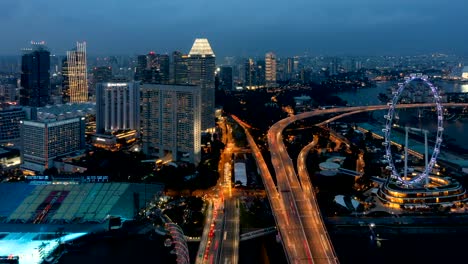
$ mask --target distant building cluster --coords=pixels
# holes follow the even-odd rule
[[[196,163],[200,162],[202,132],[212,132],[215,126],[215,91],[233,92],[245,89],[281,89],[286,85],[296,84],[305,85],[311,82],[319,83],[346,73],[350,81],[363,77],[363,68],[390,69],[390,65],[403,65],[408,68],[437,67],[444,64],[448,57],[442,54],[432,56],[431,65],[426,65],[427,57],[409,56],[395,57],[356,57],[310,56],[306,54],[299,56],[281,57],[271,50],[256,57],[226,57],[217,61],[208,39],[200,38],[195,40],[189,52],[174,51],[170,54],[152,51],[136,56],[115,56],[88,58],[86,42],[78,42],[63,56],[54,55],[43,42],[31,42],[31,47],[22,50],[20,74],[0,72],[0,142],[2,146],[14,147],[22,151],[23,167],[37,172],[54,166],[51,160],[84,149],[85,143],[82,139],[88,138],[88,144],[114,151],[120,149],[123,142],[134,144],[134,149],[143,151],[149,158],[180,160]],[[76,139],[69,138],[69,142],[81,142],[73,146],[65,144],[65,148],[57,152],[51,151],[56,146],[39,140],[33,142],[28,133],[34,133],[37,138],[50,138],[50,128],[71,120],[79,120],[80,125],[70,129]],[[468,78],[466,67],[461,64],[453,68],[463,80]],[[424,102],[426,94],[413,93],[407,100]],[[298,97],[295,104],[307,110],[306,98]],[[52,138],[61,142],[59,137],[69,137],[73,135],[58,133]],[[30,148],[48,149],[46,155]],[[374,76],[376,80],[387,76]]]
[[[0,109],[0,144],[19,149],[21,154],[21,168],[32,173],[41,173],[50,168],[65,168],[63,157],[79,155],[86,149],[86,143],[113,151],[119,150],[123,142],[130,143],[141,142],[141,147],[135,145],[137,150],[142,150],[149,158],[185,161],[197,164],[201,161],[201,144],[202,132],[214,130],[215,122],[215,78],[216,72],[215,55],[207,39],[196,39],[190,51],[186,54],[175,50],[171,55],[152,52],[137,56],[135,61],[122,61],[118,57],[98,58],[92,64],[88,60],[86,50],[86,42],[79,42],[61,58],[51,53],[44,42],[32,42],[31,48],[24,49],[21,59],[21,78],[17,79],[13,76],[1,76],[0,88],[2,105]],[[232,89],[232,67],[223,67],[223,87],[228,90]]]

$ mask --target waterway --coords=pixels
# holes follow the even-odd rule
[[[379,82],[375,87],[339,93],[335,94],[347,102],[350,106],[369,105],[374,105],[385,104],[385,102],[381,102],[378,98],[379,93],[386,93],[387,89],[392,87],[397,86],[397,82]],[[464,118],[453,121],[444,121],[444,135],[447,136],[447,139],[460,146],[465,146],[468,151],[468,137],[464,136],[468,133],[468,118]],[[435,132],[437,127],[437,122],[436,118],[426,118],[420,119],[414,118],[418,114],[405,112],[402,111],[400,115],[399,114],[401,127],[406,125]],[[468,83],[462,83],[442,81],[434,82],[436,86],[443,88],[445,92],[468,93]],[[385,112],[379,111],[374,116],[382,115],[382,122],[384,122],[383,116]]]
[[[466,263],[467,259],[465,251],[465,246],[468,240],[463,236],[451,234],[425,235],[417,234],[419,235],[400,235],[396,238],[386,240],[385,236],[380,238],[384,239],[378,243],[373,242],[367,237],[361,237],[342,235],[335,235],[332,239],[334,246],[341,264],[353,264],[357,263],[364,264],[384,264],[423,263],[428,264],[451,263]]]

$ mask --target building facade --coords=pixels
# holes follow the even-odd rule
[[[196,85],[200,87],[202,100],[202,118],[201,127],[203,131],[210,129],[215,127],[214,106],[215,108],[215,55],[207,39],[196,39],[187,57],[188,73],[188,83],[192,85]]]
[[[186,85],[188,82],[188,74],[187,55],[185,55],[178,51],[174,51],[172,54],[171,73],[171,84]]]
[[[196,164],[200,163],[201,155],[201,89],[195,86],[144,84],[140,86],[141,96],[141,138],[143,146],[143,152],[148,155],[167,160],[187,161]]]
[[[92,81],[89,85],[89,89],[88,91],[90,98],[90,100],[94,101],[96,97],[96,86],[98,83],[109,82],[113,79],[112,68],[113,67],[107,66],[101,66],[97,67],[94,67],[92,71]]]
[[[260,88],[265,86],[265,61],[261,60],[259,60],[255,62],[254,59],[250,58],[245,61],[244,66],[244,87],[248,89],[255,89]]]
[[[67,84],[64,88],[63,101],[66,103],[70,102],[73,103],[88,102],[88,89],[87,70],[86,47],[86,42],[76,42],[76,49],[71,51],[67,51],[67,57],[66,64],[63,66],[66,67],[66,71],[64,71],[65,77]]]
[[[21,79],[20,100],[20,104],[24,106],[39,107],[44,106],[49,103],[50,91],[50,53],[43,44],[34,44],[32,49],[26,50],[24,52],[21,59]]]
[[[226,91],[232,91],[233,89],[233,70],[231,66],[222,66],[221,68],[220,66],[219,77],[220,84],[219,88]]]
[[[135,68],[135,74],[134,79],[138,81],[142,81],[144,83],[165,84],[169,84],[171,78],[170,73],[170,59],[169,55],[165,54],[158,54],[152,51],[145,55],[139,55],[137,58],[137,64]]]
[[[26,119],[26,114],[21,107],[6,107],[4,108],[0,108],[0,144],[5,145],[18,145],[20,142],[20,122]]]
[[[140,97],[139,86],[138,82],[106,82],[96,84],[96,132],[99,133],[110,132],[118,130],[129,130],[127,129],[139,130]]]
[[[17,98],[15,97],[17,97],[16,92],[17,94],[17,82],[18,84],[17,78],[13,77],[2,78],[0,75],[0,103],[9,102],[16,102]]]
[[[85,122],[84,118],[73,118],[59,121],[54,120],[36,121],[22,121],[21,127],[22,159],[22,163],[21,168],[41,173],[46,169],[53,167],[53,162],[55,158],[75,152],[84,149],[85,145]]]
[[[266,84],[269,86],[276,84],[277,78],[276,79],[277,70],[277,66],[276,55],[272,52],[270,52],[265,54],[265,76]]]

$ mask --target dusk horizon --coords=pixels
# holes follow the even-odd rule
[[[465,55],[468,51],[464,44],[468,39],[462,33],[468,22],[459,19],[468,9],[468,5],[460,0],[451,1],[451,6],[433,1],[381,1],[377,3],[367,0],[348,2],[339,0],[323,3],[297,0],[286,3],[278,1],[266,1],[225,3],[209,0],[191,2],[175,1],[168,3],[157,1],[141,1],[136,5],[128,2],[118,3],[107,1],[92,2],[88,1],[73,2],[52,0],[31,2],[26,1],[0,2],[1,17],[0,22],[7,26],[4,33],[7,37],[0,47],[0,55],[15,55],[32,40],[44,40],[54,54],[63,54],[79,41],[88,41],[88,52],[95,55],[118,54],[143,54],[151,49],[161,53],[169,53],[175,50],[187,52],[195,38],[208,38],[216,54],[223,56],[249,56],[270,51],[290,56],[306,52],[316,55],[405,55],[438,52]]]

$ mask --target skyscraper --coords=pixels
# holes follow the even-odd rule
[[[160,83],[165,84],[169,84],[170,76],[170,59],[169,55],[165,54],[158,54],[157,56],[159,68],[158,67],[158,71]]]
[[[188,74],[187,55],[185,55],[178,51],[174,51],[172,54],[172,60],[171,79],[171,83],[174,84],[187,84],[188,82]]]
[[[64,102],[69,102],[73,103],[78,102],[84,102],[88,101],[88,93],[87,70],[86,47],[86,42],[77,42],[77,48],[71,51],[67,51],[67,59],[66,68],[67,66],[66,78],[68,82],[68,87],[64,87]]]
[[[146,55],[139,55],[137,58],[137,65],[135,69],[135,75],[134,79],[142,81],[144,83],[167,84],[169,83],[171,77],[170,74],[170,59],[169,55],[165,54],[156,54],[153,50]]]
[[[245,62],[244,67],[245,72],[244,77],[244,87],[248,88],[249,89],[254,87],[257,86],[256,68],[255,63],[253,59],[250,58]]]
[[[93,67],[92,74],[91,83],[89,83],[89,88],[88,93],[89,91],[90,100],[93,101],[96,99],[96,87],[98,83],[108,82],[112,80],[113,79],[112,68],[113,67],[107,66],[101,66],[97,67]]]
[[[259,60],[255,62],[254,59],[250,58],[245,62],[244,66],[245,76],[244,83],[244,87],[248,88],[249,89],[257,89],[257,88],[265,86],[265,61],[263,60]]]
[[[114,131],[122,129],[130,129],[139,130],[139,123],[140,103],[139,99],[140,95],[138,82],[106,82],[104,83],[98,83],[96,87],[96,129],[97,133],[102,133],[106,131]]]
[[[201,127],[203,131],[215,127],[214,109],[215,93],[215,55],[207,39],[196,39],[188,55],[187,61],[188,63],[188,80],[189,84],[196,85],[201,88],[202,108],[202,118]]]
[[[197,86],[167,85],[153,84],[143,84],[140,89],[141,93],[141,112],[140,116],[141,122],[141,136],[143,147],[143,152],[148,155],[164,159],[180,160],[198,164],[201,158],[201,127],[200,129],[202,111],[201,104],[201,89]]]
[[[257,86],[260,87],[264,87],[266,83],[266,65],[265,60],[258,60],[256,63],[256,76]]]
[[[137,58],[137,64],[135,70],[135,74],[134,79],[137,81],[142,81],[144,78],[145,73],[147,66],[147,56],[145,55],[138,55]]]
[[[266,84],[269,86],[276,84],[276,74],[277,70],[276,59],[276,55],[272,52],[268,52],[270,53],[266,53],[265,58],[265,76]]]
[[[294,74],[294,59],[292,58],[287,58],[286,65],[286,76],[288,80],[292,79]]]
[[[219,77],[220,83],[220,89],[227,91],[229,91],[233,90],[233,70],[231,66],[224,66],[220,67]]]
[[[22,63],[21,68],[22,70],[21,77],[20,104],[24,106],[39,107],[44,106],[49,102],[50,92],[50,53],[45,46],[43,41],[39,43],[32,43],[34,48],[26,50],[22,57]]]

